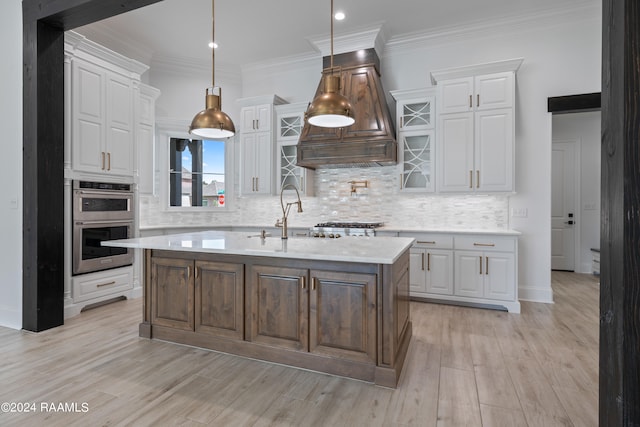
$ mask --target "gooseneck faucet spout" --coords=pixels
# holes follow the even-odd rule
[[[296,186],[292,184],[285,184],[281,189],[280,195],[280,199],[283,215],[282,219],[277,219],[275,226],[282,228],[282,239],[288,239],[288,229],[287,222],[289,213],[292,205],[298,205],[297,212],[302,213],[302,204],[299,192]],[[288,188],[292,188],[296,191],[297,201],[293,202],[289,202],[285,204],[283,201],[283,191]]]

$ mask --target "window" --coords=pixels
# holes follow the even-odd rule
[[[171,138],[169,146],[169,206],[175,206],[188,207],[192,206],[219,207],[225,206],[225,142],[214,140],[203,140]]]

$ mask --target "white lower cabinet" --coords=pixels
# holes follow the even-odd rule
[[[455,304],[459,303],[498,308],[505,308],[510,312],[520,313],[520,306],[517,296],[517,236],[422,233],[399,232],[400,237],[414,237],[416,241],[410,251],[410,297],[433,299]]]
[[[514,273],[514,257],[512,253],[491,252],[455,251],[456,276],[454,295],[477,298],[485,298],[497,300],[514,300],[515,290],[513,285]]]
[[[133,287],[133,271],[132,267],[121,268],[79,275],[72,278],[73,288],[73,299],[74,303],[84,302],[88,301],[92,303],[101,301],[122,295],[127,296]]]
[[[410,295],[416,297],[427,297],[431,294],[440,295],[452,295],[454,282],[453,259],[453,239],[451,235],[437,234],[411,233],[400,232],[400,237],[414,237],[416,241],[410,251]]]

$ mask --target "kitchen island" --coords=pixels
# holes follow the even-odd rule
[[[414,239],[395,237],[348,237],[337,239],[316,239],[305,237],[282,239],[278,236],[263,236],[259,233],[204,231],[198,232],[112,241],[104,245],[144,249],[144,297],[143,320],[139,329],[141,337],[160,339],[362,380],[396,388],[412,333],[409,311],[409,251]]]

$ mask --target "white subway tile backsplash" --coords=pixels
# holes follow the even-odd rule
[[[357,221],[383,221],[386,226],[433,229],[443,228],[452,229],[504,230],[509,228],[509,196],[501,194],[494,195],[478,194],[439,194],[435,193],[411,194],[399,192],[399,175],[396,165],[386,167],[321,169],[315,171],[315,197],[303,197],[304,213],[290,212],[289,227],[307,227],[319,222],[334,220]],[[187,225],[193,226],[220,225],[250,225],[265,226],[272,225],[282,214],[278,196],[247,197],[235,199],[235,208],[228,212],[170,212],[162,209],[158,198],[141,195],[141,226],[166,226]],[[350,181],[365,181],[369,182],[367,188],[357,188],[356,193],[352,194]]]

